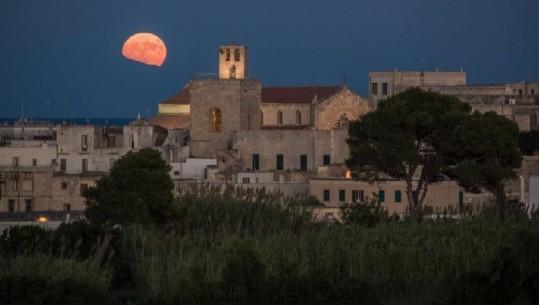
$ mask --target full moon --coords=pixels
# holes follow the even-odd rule
[[[127,58],[136,61],[149,65],[160,66],[162,65],[166,57],[167,53],[166,47],[163,41],[157,35],[150,33],[137,33],[128,38],[124,43],[122,50],[122,55]]]

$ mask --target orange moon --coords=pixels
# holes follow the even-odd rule
[[[122,55],[127,58],[136,61],[149,65],[152,65],[160,67],[166,59],[167,51],[165,43],[157,35],[150,33],[138,33],[129,37],[124,43],[122,50]]]

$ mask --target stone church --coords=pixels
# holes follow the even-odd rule
[[[193,77],[179,93],[159,105],[159,115],[152,119],[154,124],[172,128],[189,129],[189,145],[191,158],[207,158],[216,159],[219,172],[302,172],[302,180],[316,173],[319,167],[343,163],[348,156],[348,149],[346,142],[348,122],[357,118],[373,109],[373,104],[361,97],[344,86],[282,87],[263,87],[261,80],[249,78],[247,46],[228,45],[220,47],[218,54],[218,76]]]

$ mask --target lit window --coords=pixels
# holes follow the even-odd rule
[[[221,110],[218,108],[213,108],[211,112],[211,130],[214,132],[221,132],[222,117]]]

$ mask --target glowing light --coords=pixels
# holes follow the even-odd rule
[[[122,50],[122,55],[127,58],[136,61],[147,64],[148,65],[161,66],[165,60],[167,55],[167,50],[164,42],[157,35],[150,33],[137,33],[128,38],[124,43]]]
[[[48,220],[48,218],[44,216],[41,216],[37,218],[37,222],[41,222],[41,223],[49,221]]]

